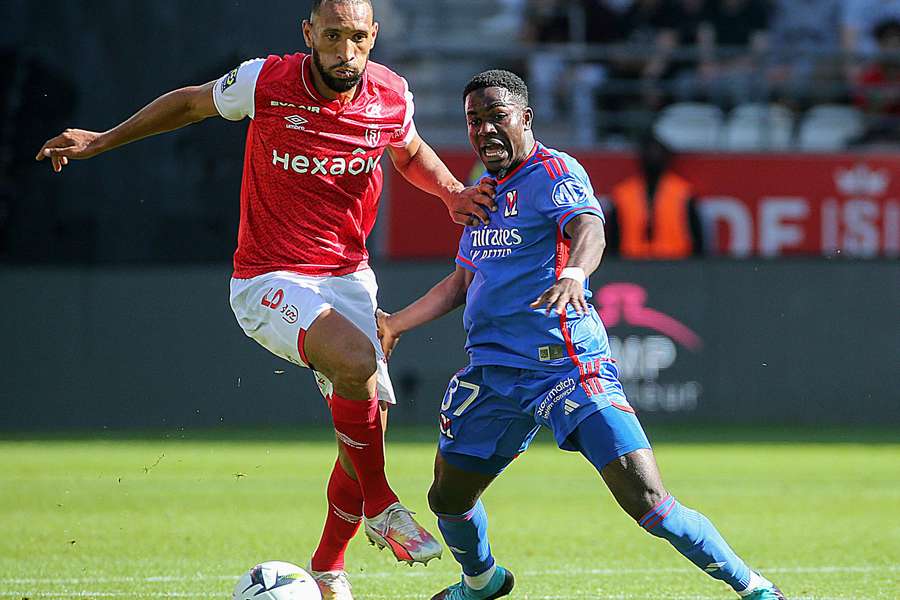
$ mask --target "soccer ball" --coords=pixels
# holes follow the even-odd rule
[[[291,563],[276,561],[270,561],[255,566],[242,576],[237,583],[232,596],[233,600],[321,600],[322,596],[318,586],[314,579],[306,571]]]

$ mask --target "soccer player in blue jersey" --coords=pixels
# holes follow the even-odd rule
[[[524,82],[511,72],[492,70],[475,76],[464,89],[469,140],[497,186],[498,209],[488,224],[464,229],[454,272],[411,305],[393,314],[378,312],[379,333],[387,355],[403,333],[465,304],[464,320],[470,364],[451,379],[440,409],[440,438],[429,501],[447,545],[463,569],[462,581],[438,593],[431,600],[491,600],[511,593],[514,575],[494,561],[487,536],[487,515],[479,496],[519,453],[524,452],[541,426],[551,429],[560,448],[581,453],[595,466],[621,507],[652,535],[665,539],[703,571],[731,586],[741,596],[755,600],[785,600],[778,588],[748,567],[733,551],[706,517],[680,504],[664,487],[650,444],[624,394],[601,321],[591,304],[587,278],[599,265],[604,247],[603,215],[584,169],[574,158],[536,142],[532,129],[533,116]]]

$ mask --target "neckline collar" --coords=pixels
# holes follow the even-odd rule
[[[497,180],[497,184],[500,185],[506,183],[526,165],[531,162],[540,147],[540,143],[535,140],[534,146],[526,159],[524,160],[511,171],[502,178]]]

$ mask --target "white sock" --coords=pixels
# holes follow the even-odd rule
[[[745,590],[738,592],[741,597],[746,597],[759,588],[763,588],[772,587],[773,584],[768,580],[757,573],[751,570],[751,576],[749,584]]]
[[[480,590],[486,587],[496,571],[496,564],[491,566],[488,570],[481,574],[474,576],[463,575],[464,581],[468,587],[474,590]]]

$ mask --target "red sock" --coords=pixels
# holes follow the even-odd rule
[[[364,513],[367,518],[375,516],[399,500],[388,484],[384,470],[385,462],[383,433],[377,397],[364,401],[349,400],[333,394],[330,404],[334,424],[340,443],[344,446],[356,472],[364,500]]]
[[[328,511],[322,536],[311,562],[311,568],[316,571],[327,571],[344,570],[344,555],[349,542],[358,530],[362,519],[363,498],[359,483],[350,478],[338,461],[336,461],[327,486]]]

